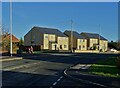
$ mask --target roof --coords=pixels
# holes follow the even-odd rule
[[[12,36],[12,42],[19,42],[19,39],[17,38],[13,35]],[[10,34],[6,35],[8,36],[3,37],[2,41],[3,40],[8,39],[10,40]]]
[[[33,27],[33,29],[37,29],[44,34],[54,34],[61,37],[68,37],[62,33],[62,32],[57,29],[50,28],[40,27]]]
[[[79,35],[82,35],[83,34],[89,38],[95,38],[99,39],[99,37],[100,37],[101,40],[108,40],[100,35],[100,36],[98,35],[100,34],[94,33],[89,33],[83,32]]]
[[[86,39],[86,38],[78,33],[79,32],[73,31],[73,37],[75,37],[79,39]],[[67,34],[71,35],[71,31],[69,30],[67,30],[63,33],[67,35],[69,35]]]

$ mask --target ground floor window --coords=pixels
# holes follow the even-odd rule
[[[64,45],[64,48],[67,48],[67,45]]]

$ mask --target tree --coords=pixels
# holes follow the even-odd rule
[[[0,25],[0,30],[1,28],[0,33],[0,40],[1,38],[0,45],[1,45],[0,48],[1,46],[3,50],[5,50],[9,51],[10,49],[10,40],[9,40],[5,38],[9,33],[8,29],[3,25]]]
[[[120,41],[118,41],[117,44],[117,50],[120,50]]]
[[[1,32],[0,30],[1,35],[4,35],[9,34],[9,29],[5,27],[4,23],[3,25],[0,25]]]
[[[111,41],[111,42],[108,43],[108,47],[111,48],[113,48],[117,50],[120,50],[120,41],[116,42]]]
[[[19,44],[20,46],[24,44],[24,42],[21,36]]]
[[[2,46],[3,50],[11,51],[10,50],[10,40],[6,39],[2,40]]]

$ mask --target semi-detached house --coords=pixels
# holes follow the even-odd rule
[[[99,50],[104,52],[108,50],[108,40],[102,36],[96,33],[90,33],[82,32],[80,35],[84,36],[87,40],[87,44],[88,50],[94,49],[95,50]]]
[[[68,45],[68,41],[69,41],[67,36],[62,33],[62,32],[57,29],[52,28],[38,27],[33,27],[24,37],[24,45],[27,46],[32,46],[30,45],[35,46],[40,46],[40,49],[47,50],[69,50]]]
[[[72,31],[72,32],[70,30],[67,30],[63,33],[69,37],[69,49],[71,49],[71,46],[74,50],[87,50],[87,39],[84,36],[82,36],[77,32],[76,31]],[[71,37],[71,35],[73,36]],[[72,39],[71,39],[72,38]]]

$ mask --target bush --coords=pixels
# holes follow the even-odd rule
[[[120,55],[117,59],[117,65],[120,70]]]

